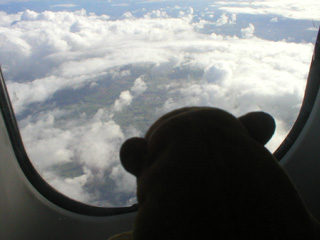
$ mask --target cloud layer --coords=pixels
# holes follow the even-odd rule
[[[223,108],[238,116],[249,111],[262,110],[271,113],[277,120],[277,133],[268,146],[270,150],[276,149],[292,126],[299,111],[303,95],[313,49],[312,43],[281,41],[272,41],[256,37],[256,23],[250,22],[239,28],[236,7],[223,13],[211,13],[203,19],[194,9],[175,7],[178,12],[174,17],[163,9],[147,12],[139,19],[131,13],[124,14],[119,20],[113,20],[107,15],[88,14],[85,10],[74,12],[53,12],[47,11],[40,13],[28,10],[17,14],[0,13],[0,58],[15,111],[18,117],[22,136],[29,155],[34,165],[47,181],[63,193],[77,200],[100,206],[131,205],[134,201],[134,179],[123,170],[119,163],[118,153],[121,143],[129,137],[141,135],[156,117],[181,106],[202,105]],[[221,29],[237,28],[238,34],[221,33]],[[270,16],[270,21],[276,23],[274,16]],[[256,0],[252,6],[262,3]]]
[[[271,0],[267,1],[263,0],[256,0],[254,1],[250,0],[245,1],[217,1],[212,5],[219,7],[219,9],[229,12],[238,14],[241,13],[257,15],[276,15],[288,18],[302,20],[320,20],[319,12],[320,8],[320,1],[310,0],[303,1],[295,0],[281,0],[283,1]]]

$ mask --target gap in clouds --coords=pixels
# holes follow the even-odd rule
[[[306,80],[313,49],[313,42],[316,32],[309,30],[312,25],[309,21],[288,19],[273,15],[237,14],[204,5],[204,0],[191,7],[180,5],[167,6],[160,2],[147,4],[135,3],[135,10],[127,6],[115,6],[116,10],[123,9],[112,16],[91,14],[83,10],[72,12],[37,12],[29,10],[16,14],[0,13],[0,56],[12,102],[19,121],[19,125],[28,154],[37,170],[54,187],[71,198],[93,205],[111,207],[129,205],[135,203],[135,180],[120,166],[118,154],[122,141],[133,136],[142,136],[155,119],[169,111],[179,107],[197,105],[211,106],[223,108],[238,116],[249,111],[262,110],[272,113],[277,122],[277,132],[268,146],[270,150],[276,149],[289,131],[299,111],[304,92]],[[297,27],[295,32],[282,31],[293,24]]]

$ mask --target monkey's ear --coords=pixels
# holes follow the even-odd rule
[[[276,125],[275,124],[274,118],[270,115],[266,113],[262,112],[252,112],[238,118],[247,129],[250,135],[257,141],[264,145],[268,142],[274,133]]]
[[[122,144],[120,151],[120,160],[125,170],[137,177],[139,176],[142,169],[143,163],[145,159],[147,152],[147,141],[143,138],[134,137],[127,140]]]

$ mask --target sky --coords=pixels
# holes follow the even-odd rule
[[[283,140],[295,121],[301,105],[320,19],[320,1],[298,1],[157,1],[10,1],[0,0],[0,61],[26,149],[33,164],[45,180],[64,194],[81,202],[101,206],[120,206],[132,204],[135,200],[135,179],[120,166],[118,154],[122,141],[133,136],[142,136],[147,127],[158,117],[167,112],[180,107],[193,105],[219,107],[239,116],[248,112],[260,110],[271,113],[277,121],[277,132],[267,147],[273,152]]]

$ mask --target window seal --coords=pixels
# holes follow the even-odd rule
[[[316,100],[319,91],[320,85],[320,28],[319,28],[312,59],[311,63],[305,91],[304,99],[303,99],[301,108],[297,118],[292,128],[285,139],[274,153],[275,158],[280,161],[286,155],[289,150],[293,145],[302,131],[310,115]]]
[[[137,203],[128,207],[116,207],[112,208],[104,207],[100,207],[88,205],[69,198],[56,190],[45,181],[34,168],[28,156],[24,147],[20,132],[9,95],[4,79],[4,78],[0,64],[0,105],[1,111],[7,130],[15,156],[25,176],[37,191],[48,200],[58,206],[69,211],[80,214],[90,216],[111,216],[129,213],[137,211],[138,207]]]

